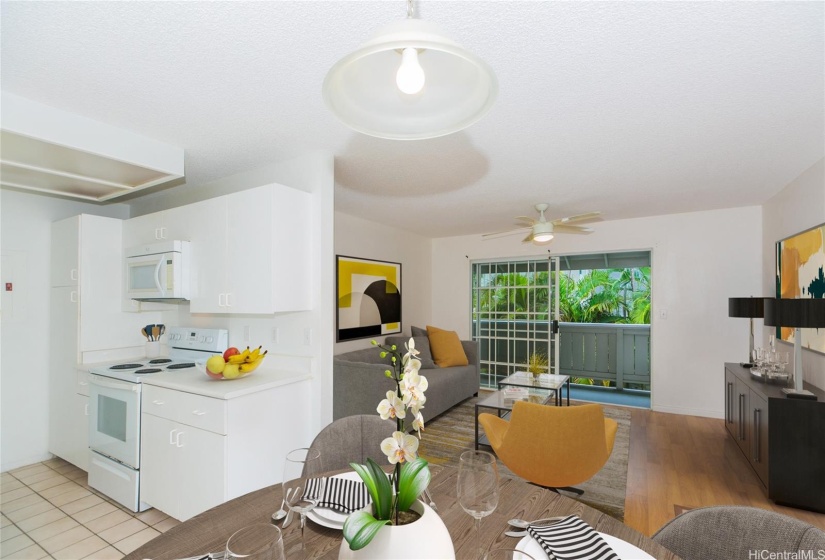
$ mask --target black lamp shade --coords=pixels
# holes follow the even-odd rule
[[[766,298],[756,297],[749,297],[747,298],[729,298],[729,317],[748,318],[762,318],[764,313],[764,302]]]
[[[777,299],[769,298],[765,300],[764,312],[765,324],[773,326],[803,328],[820,328],[825,327],[825,299],[820,298],[816,299],[807,298],[799,299]]]

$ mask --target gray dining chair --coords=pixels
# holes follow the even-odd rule
[[[799,551],[813,551],[811,558],[818,558],[819,551],[825,551],[825,532],[805,522],[774,512],[751,507],[737,506],[713,506],[690,510],[669,521],[653,535],[652,539],[685,560],[747,560],[753,558],[769,557],[767,552],[780,553],[787,552],[795,554]],[[801,555],[793,557],[809,557]]]
[[[355,415],[342,418],[332,422],[322,429],[313,441],[310,447],[320,451],[320,470],[325,471],[348,469],[351,462],[364,463],[368,457],[383,465],[384,456],[380,448],[381,441],[392,435],[396,428],[396,423],[392,420],[383,420],[377,415]]]

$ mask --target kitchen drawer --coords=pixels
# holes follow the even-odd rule
[[[89,372],[84,370],[77,370],[76,375],[76,393],[88,397],[89,393]]]
[[[227,402],[223,400],[149,385],[143,385],[142,412],[222,435],[227,435]]]

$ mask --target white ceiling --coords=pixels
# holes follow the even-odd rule
[[[403,142],[366,137],[344,127],[324,108],[320,88],[328,67],[366,40],[377,27],[406,16],[405,1],[372,2],[44,2],[2,1],[0,83],[5,91],[185,148],[187,184],[201,183],[321,148],[336,154],[336,210],[436,237],[508,229],[516,215],[532,215],[535,202],[549,202],[548,219],[600,209],[605,220],[761,204],[825,154],[825,2],[806,2],[477,2],[424,0],[416,3],[417,16],[438,23],[458,42],[491,64],[501,87],[496,105],[482,121],[459,133],[432,140]]]

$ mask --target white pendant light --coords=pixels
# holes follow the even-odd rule
[[[462,130],[479,120],[490,110],[497,96],[498,86],[495,75],[486,63],[444,35],[438,26],[412,17],[412,1],[408,0],[408,19],[384,26],[357,50],[338,61],[328,72],[323,85],[323,97],[328,108],[346,125],[359,132],[376,137],[404,140],[434,138]]]
[[[534,224],[532,228],[533,232],[532,240],[534,244],[540,244],[550,242],[554,237],[553,233],[554,229],[552,222],[541,221]],[[543,217],[543,211],[542,213],[542,219]]]

